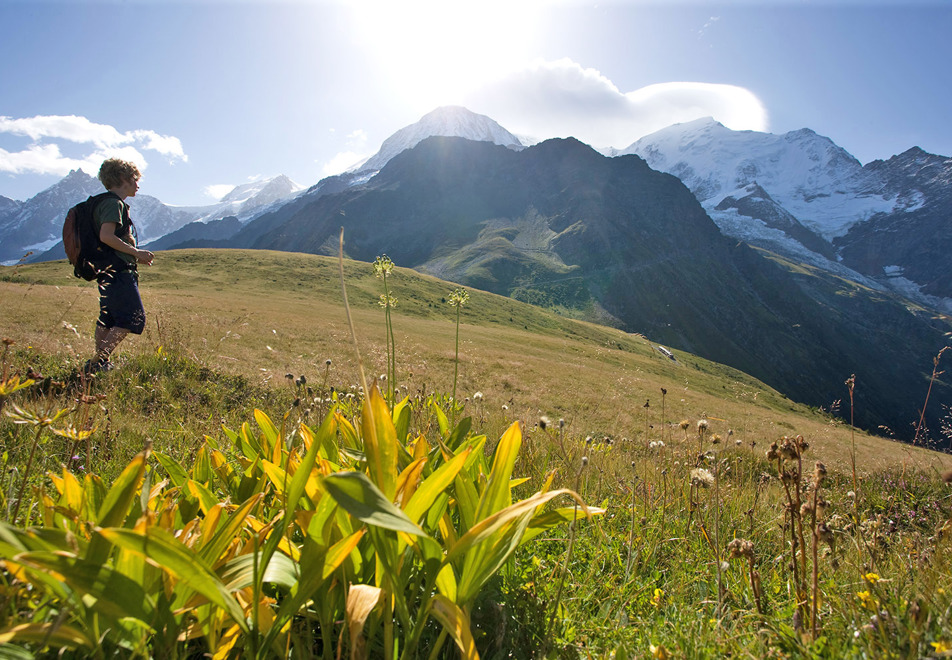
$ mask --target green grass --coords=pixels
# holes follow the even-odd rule
[[[470,301],[461,309],[459,391],[461,415],[472,417],[474,431],[489,436],[489,450],[512,422],[520,421],[525,435],[515,474],[531,478],[515,492],[527,497],[553,469],[556,485],[576,489],[587,503],[607,509],[603,516],[578,524],[569,558],[569,527],[554,528],[521,548],[472,608],[473,631],[482,657],[728,657],[933,657],[952,640],[952,567],[949,563],[950,488],[937,477],[952,467],[952,457],[854,431],[829,414],[799,405],[741,372],[675,350],[677,361],[668,360],[647,338],[567,318],[500,296],[470,290]],[[258,407],[290,428],[301,421],[316,428],[328,410],[332,388],[346,405],[360,383],[334,258],[254,251],[177,251],[158,254],[155,267],[142,271],[142,293],[150,321],[144,336],[127,339],[116,358],[120,368],[98,379],[85,393],[102,397],[75,408],[96,426],[88,444],[50,435],[39,447],[35,484],[68,466],[80,474],[91,470],[110,483],[146,443],[189,468],[206,436],[223,443],[222,425],[238,429]],[[60,388],[92,351],[91,331],[97,304],[95,289],[72,278],[63,262],[0,269],[0,335],[15,340],[5,358],[11,372],[32,370],[50,378],[47,394],[33,387],[11,395],[7,406],[55,408],[75,399],[82,390]],[[413,410],[411,429],[433,440],[440,433],[426,402],[445,401],[453,387],[456,310],[446,302],[456,286],[398,268],[387,281],[398,303],[393,312],[397,379]],[[783,532],[785,496],[776,465],[763,454],[772,441],[800,434],[811,444],[804,456],[804,485],[815,461],[825,462],[831,474],[821,491],[831,505],[827,518],[836,542],[819,550],[819,624],[816,638],[794,625],[798,607],[791,576],[789,532]],[[370,375],[387,373],[384,313],[377,303],[381,287],[369,264],[346,262],[345,277],[361,351]],[[33,431],[7,417],[0,421],[4,504],[27,460]],[[764,595],[759,613],[746,560],[728,558],[726,543],[735,538],[750,539]],[[699,466],[717,475],[716,488],[691,487],[691,471]],[[854,440],[861,484],[851,496],[850,450]],[[708,433],[699,440],[696,422],[707,419]],[[0,628],[14,623],[5,608]]]

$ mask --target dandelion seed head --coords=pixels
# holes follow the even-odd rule
[[[540,429],[545,430],[551,423],[550,419],[544,415],[539,418],[538,424]]]
[[[703,488],[707,488],[714,485],[715,481],[715,477],[709,470],[702,468],[695,468],[690,471],[691,485],[699,486]]]
[[[754,551],[754,545],[751,541],[741,538],[737,538],[728,543],[727,548],[730,557],[735,558],[744,558],[753,559]]]
[[[473,397],[472,397],[475,402],[481,402],[484,396],[482,392],[478,391],[473,394]]]

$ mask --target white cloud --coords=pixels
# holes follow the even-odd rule
[[[64,174],[73,169],[83,169],[91,173],[98,170],[98,163],[94,166],[86,160],[72,159],[63,156],[58,146],[54,144],[47,145],[33,145],[19,152],[9,152],[0,148],[0,171],[12,173],[33,172],[45,173],[50,172],[59,172],[65,167]]]
[[[143,171],[149,166],[141,150],[154,151],[173,160],[188,161],[178,137],[164,136],[150,130],[139,129],[123,133],[111,126],[95,123],[84,117],[67,115],[62,116],[36,116],[28,118],[15,118],[0,116],[0,132],[29,138],[34,142],[21,151],[12,152],[0,149],[0,171],[19,173],[30,173],[64,175],[73,169],[81,168],[88,172],[95,173],[104,158],[117,157],[134,162]],[[79,157],[67,157],[60,151],[63,143],[87,146],[87,152]]]
[[[354,166],[368,158],[371,154],[363,153],[359,153],[352,151],[344,151],[338,153],[322,166],[322,172],[324,176],[331,176],[343,173]]]
[[[730,85],[688,82],[672,82],[652,85],[627,93],[622,92],[612,81],[595,69],[585,68],[569,59],[554,61],[540,61],[481,88],[467,99],[467,108],[492,117],[510,131],[540,139],[573,136],[597,148],[609,147],[624,148],[643,136],[672,124],[711,116],[733,130],[768,130],[767,112],[755,94],[744,88]]]
[[[343,173],[373,155],[367,147],[369,138],[368,133],[363,129],[355,129],[346,136],[345,143],[345,149],[335,155],[321,167],[324,176],[331,176]]]
[[[221,199],[235,188],[235,185],[231,184],[212,184],[214,185],[209,185],[203,188],[203,193],[207,196],[217,201]]]

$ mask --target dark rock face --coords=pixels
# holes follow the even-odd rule
[[[907,210],[895,213],[874,215],[868,221],[853,226],[847,234],[833,241],[844,264],[864,274],[876,277],[902,276],[919,284],[923,293],[944,298],[952,298],[952,188],[952,160],[913,148],[886,161],[874,161],[864,168],[882,181],[882,193],[899,196]]]
[[[747,187],[745,196],[738,198],[731,196],[725,197],[715,208],[719,211],[734,209],[741,215],[763,221],[767,226],[784,232],[805,247],[828,259],[835,259],[835,251],[831,245],[821,237],[806,227],[795,217],[780,205],[762,188],[755,183]]]

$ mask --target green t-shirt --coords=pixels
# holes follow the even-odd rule
[[[112,223],[119,225],[116,233],[124,241],[135,247],[136,241],[129,228],[131,224],[129,213],[129,205],[117,198],[107,197],[96,206],[93,216],[98,236],[103,224]],[[121,259],[128,263],[136,263],[136,258],[132,255],[114,250]],[[127,220],[123,224],[123,219]]]

